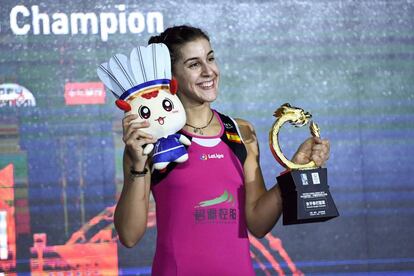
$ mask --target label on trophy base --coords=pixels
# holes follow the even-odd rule
[[[315,168],[317,169],[301,170],[293,170],[282,175],[277,178],[282,193],[283,207],[283,225],[292,224],[325,221],[338,216],[339,215],[331,196],[327,182],[327,172],[326,168]]]

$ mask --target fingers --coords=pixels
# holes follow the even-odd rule
[[[323,139],[315,137],[314,139],[314,143],[312,147],[311,155],[311,159],[314,161],[317,166],[322,166],[329,159],[330,153],[330,144],[328,140]]]
[[[151,143],[155,143],[157,141],[152,137],[146,137],[142,135],[148,135],[140,131],[136,130],[134,130],[124,141],[126,145],[135,149],[139,148],[137,147],[142,147],[143,145]]]
[[[143,137],[149,135],[137,129],[132,129],[131,127],[132,131],[131,130],[130,135],[123,138],[125,143],[125,148],[132,161],[133,162],[137,162],[141,161],[146,160],[146,156],[149,154],[144,153],[144,148],[146,144],[152,144],[156,142],[156,138],[147,138]]]
[[[125,142],[126,146],[140,152],[142,151],[142,147],[146,144],[151,144],[156,142],[156,140],[153,136],[148,134],[141,131],[137,128],[133,128],[131,127],[128,132],[123,138],[124,142]]]
[[[125,116],[122,121],[122,124],[124,131],[132,124],[135,123],[141,124],[142,126],[142,128],[148,127],[149,126],[149,122],[148,121],[134,122],[138,117],[138,115],[136,114],[130,114],[126,116]]]
[[[123,135],[124,142],[129,139],[133,133],[136,136],[133,138],[137,139],[136,138],[140,137],[148,139],[152,139],[153,137],[152,135],[140,130],[141,128],[148,127],[148,122],[143,122],[139,123],[132,123],[127,126],[125,131],[124,132],[124,137]]]
[[[310,161],[314,161],[317,167],[323,166],[329,158],[330,154],[330,144],[328,140],[316,137],[312,137],[307,139],[304,143],[302,143],[298,150],[295,154],[292,160],[296,163],[300,164],[304,164]]]
[[[134,134],[133,140],[134,139],[142,138],[145,139],[151,139],[154,137],[153,136],[145,132],[140,130],[142,128],[148,128],[151,124],[147,121],[136,122],[135,120],[138,118],[138,114],[130,114],[126,116],[125,116],[122,121],[123,129],[123,138],[124,142],[125,142],[130,139],[133,134]]]
[[[141,121],[139,122],[135,121],[138,117],[138,115],[136,114],[129,114],[123,118],[122,123],[124,134],[130,126],[133,125],[138,128],[148,128],[150,125],[149,121],[145,120],[146,121]]]
[[[314,162],[316,165],[316,166],[320,167],[320,166],[324,165],[324,164],[326,160],[318,153],[312,153],[311,158]]]
[[[122,120],[122,124],[124,128],[125,129],[127,125],[129,125],[131,121],[132,121],[138,118],[138,114],[128,114],[130,115],[126,115]]]
[[[135,120],[138,118],[138,114],[129,114],[123,118],[122,122],[123,128],[123,140],[125,144],[128,151],[134,153],[134,159],[138,158],[143,155],[143,148],[145,144],[151,144],[156,142],[156,139],[150,134],[142,130],[149,127],[150,123],[147,121],[136,122]]]

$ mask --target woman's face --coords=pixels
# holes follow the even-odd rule
[[[211,102],[215,100],[218,94],[219,70],[215,60],[214,53],[208,40],[201,38],[185,44],[180,48],[178,58],[173,65],[173,73],[178,82],[178,94],[184,105],[189,104],[201,104],[207,102]]]

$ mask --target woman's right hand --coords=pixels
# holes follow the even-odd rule
[[[139,122],[131,122],[139,117],[137,114],[129,114],[123,118],[122,122],[123,128],[123,140],[125,144],[125,149],[130,159],[135,170],[142,171],[144,168],[149,155],[143,154],[143,147],[147,144],[155,143],[156,139],[150,134],[144,132],[140,129],[148,128],[151,124],[147,121]]]

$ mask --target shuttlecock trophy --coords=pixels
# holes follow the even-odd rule
[[[278,176],[277,180],[281,190],[282,195],[283,213],[283,225],[325,221],[333,218],[339,216],[337,209],[331,195],[327,181],[327,168],[317,167],[313,160],[306,164],[297,164],[287,159],[282,152],[279,145],[278,136],[280,128],[287,122],[297,127],[300,127],[308,124],[311,114],[299,108],[284,104],[275,111],[274,115],[277,119],[273,125],[269,135],[270,148],[275,158],[287,171]],[[320,137],[320,131],[318,126],[312,121],[310,124],[310,131],[312,136],[316,137]]]
[[[150,126],[141,130],[154,136],[158,141],[154,144],[147,144],[144,148],[144,155],[153,152],[152,157],[153,168],[160,170],[165,169],[170,162],[183,163],[189,158],[185,147],[191,144],[190,140],[183,135],[175,133],[185,125],[186,117],[184,107],[176,94],[177,90],[177,81],[171,77],[171,67],[170,54],[166,45],[160,44],[151,44],[146,47],[141,46],[133,49],[130,54],[130,58],[122,54],[117,54],[110,58],[109,63],[102,63],[96,71],[101,80],[117,99],[115,103],[121,109],[125,111],[125,115],[134,113],[139,116],[134,122],[149,121]]]

